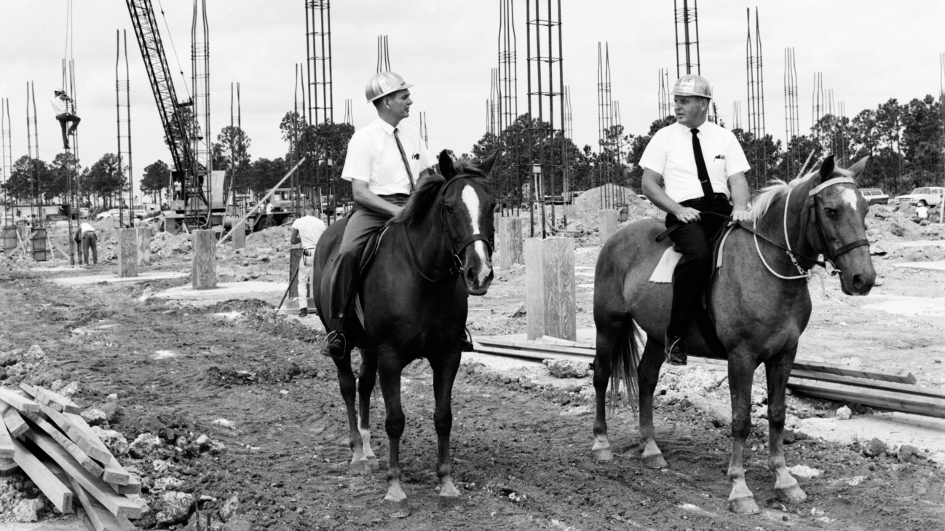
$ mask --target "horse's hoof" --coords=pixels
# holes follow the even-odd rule
[[[411,512],[407,499],[405,498],[401,500],[384,500],[384,508],[391,518],[404,518],[409,516]]]
[[[604,448],[601,448],[592,450],[592,455],[595,460],[600,461],[612,461],[614,458],[611,450],[608,446]]]
[[[379,470],[380,466],[378,461],[376,457],[371,457],[366,459],[366,465],[367,469],[371,471],[375,471]]]
[[[644,465],[651,468],[658,469],[668,468],[668,464],[663,457],[662,454],[651,454],[653,455],[644,456],[643,461]]]
[[[730,507],[731,511],[737,514],[756,514],[760,512],[760,509],[752,496],[747,496],[749,497],[737,498],[730,501]]]
[[[781,489],[775,489],[779,500],[786,503],[797,503],[802,502],[807,499],[806,493],[797,485],[793,485],[793,486]]]
[[[360,460],[349,462],[349,473],[354,474],[364,474],[370,472],[368,461],[365,458]]]
[[[449,496],[439,495],[438,498],[438,503],[439,507],[446,509],[461,507],[463,503],[462,499],[458,496]]]

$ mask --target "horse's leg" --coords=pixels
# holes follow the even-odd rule
[[[785,403],[785,389],[796,353],[796,344],[795,346],[765,361],[768,397],[769,445],[769,468],[775,476],[775,489],[779,499],[785,502],[800,502],[806,499],[806,494],[799,486],[797,481],[787,470],[783,444],[783,434],[786,410]]]
[[[359,431],[363,444],[363,452],[368,470],[379,470],[379,465],[377,459],[371,447],[370,416],[371,395],[375,386],[377,370],[377,353],[373,351],[362,351],[362,361],[358,381],[358,386],[360,421]]]
[[[450,507],[460,504],[460,494],[453,482],[451,472],[450,447],[450,438],[452,423],[451,400],[452,389],[461,359],[461,354],[458,346],[450,349],[448,354],[443,359],[437,359],[436,363],[432,363],[435,406],[434,421],[438,444],[438,453],[437,474],[441,481],[439,496],[439,502],[441,506]]]
[[[613,372],[613,358],[616,354],[615,350],[623,325],[622,320],[613,315],[607,318],[595,319],[597,332],[596,337],[596,352],[593,365],[594,369],[593,382],[595,390],[596,415],[593,427],[594,440],[592,448],[592,456],[598,461],[609,461],[613,459],[607,434],[606,409],[606,401],[607,389]]]
[[[759,508],[754,499],[753,494],[747,486],[745,479],[744,460],[744,449],[751,426],[751,391],[753,374],[756,367],[749,353],[739,349],[734,349],[729,353],[728,370],[732,410],[732,451],[728,475],[733,485],[729,498],[730,507],[733,512],[744,514],[753,514],[759,512]]]
[[[378,372],[386,410],[385,428],[389,441],[389,460],[387,476],[389,483],[389,489],[384,498],[384,502],[391,511],[391,516],[398,518],[409,516],[410,512],[408,501],[401,484],[401,471],[399,459],[400,442],[405,426],[405,416],[403,412],[401,401],[401,373],[403,366],[396,352],[388,347],[383,347],[379,351],[377,356]]]
[[[652,468],[666,468],[669,467],[655,441],[655,431],[653,417],[653,397],[657,385],[660,369],[665,359],[663,346],[653,338],[648,337],[638,370],[639,388],[640,437],[644,447],[642,456],[644,464]]]
[[[342,359],[334,359],[337,370],[341,394],[344,400],[347,412],[349,428],[349,446],[352,452],[352,458],[348,469],[354,473],[364,472],[366,468],[364,458],[362,438],[358,428],[358,421],[355,406],[356,383],[354,374],[351,365],[351,351],[349,350]]]

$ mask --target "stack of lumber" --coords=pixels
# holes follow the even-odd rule
[[[817,362],[795,361],[787,386],[795,392],[812,397],[859,404],[877,408],[934,417],[945,418],[945,391],[915,385],[917,379],[911,374],[901,371],[888,371],[873,369],[852,368]],[[546,359],[574,359],[592,361],[595,355],[595,348],[564,340],[548,341],[547,337],[539,341],[518,340],[499,338],[483,338],[477,342],[475,352],[542,361]],[[725,366],[725,360],[702,359],[690,353],[690,361]]]
[[[80,408],[68,398],[41,387],[21,384],[19,390],[0,388],[0,418],[3,426],[0,430],[0,474],[9,474],[18,467],[31,479],[61,514],[80,513],[90,531],[120,531],[138,529],[128,520],[141,518],[144,508],[128,496],[140,493],[141,481],[122,467],[91,428],[79,414]]]

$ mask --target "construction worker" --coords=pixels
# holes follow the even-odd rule
[[[409,89],[412,85],[407,83],[395,72],[379,72],[370,78],[365,90],[366,101],[374,104],[379,118],[355,133],[349,142],[342,178],[351,182],[355,207],[347,222],[339,253],[328,267],[332,289],[328,304],[326,320],[335,324],[321,353],[339,359],[345,355],[346,341],[344,334],[345,320],[352,312],[352,300],[359,284],[358,274],[359,258],[363,247],[372,232],[381,227],[402,208],[415,188],[416,180],[427,174],[437,162],[421,141],[418,132],[410,126],[400,122],[409,116],[411,102]]]
[[[667,213],[665,224],[667,228],[682,223],[670,236],[682,256],[674,271],[671,317],[666,332],[664,345],[666,358],[670,364],[683,365],[687,364],[687,346],[683,337],[690,321],[697,316],[703,292],[710,275],[711,250],[710,239],[726,222],[716,216],[702,216],[708,212],[730,216],[737,221],[750,221],[747,205],[750,195],[744,174],[750,167],[738,141],[731,132],[706,120],[713,91],[707,79],[697,75],[685,75],[676,82],[673,91],[675,106],[676,122],[656,132],[645,149],[639,164],[644,168],[642,190],[652,203]]]
[[[51,100],[51,104],[56,114],[56,119],[60,122],[64,149],[69,150],[70,148],[68,137],[70,135],[74,135],[77,127],[81,119],[75,115],[75,106],[74,102],[66,93],[61,90],[54,90],[54,96]],[[70,122],[72,123],[71,128],[67,127]]]
[[[294,221],[291,227],[292,231],[290,239],[292,245],[301,244],[303,255],[299,265],[298,276],[300,288],[303,284],[306,288],[303,292],[310,299],[314,294],[311,283],[311,276],[315,251],[318,241],[326,229],[325,223],[317,216],[315,207],[307,204],[304,209],[304,216]]]
[[[75,236],[75,242],[81,245],[81,254],[77,252],[79,256],[79,265],[84,264],[88,266],[89,251],[91,248],[93,260],[93,264],[97,266],[97,236],[95,228],[90,224],[86,222],[81,222]]]

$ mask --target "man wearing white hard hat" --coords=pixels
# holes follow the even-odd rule
[[[415,188],[417,180],[436,164],[436,160],[428,151],[416,129],[400,122],[408,117],[411,104],[409,85],[395,72],[379,72],[370,79],[365,90],[366,100],[374,105],[378,114],[377,119],[354,134],[349,143],[342,178],[351,181],[355,208],[348,218],[338,256],[329,267],[332,289],[328,305],[328,321],[337,323],[321,353],[337,359],[344,356],[346,345],[343,329],[346,318],[353,310],[351,303],[358,284],[358,270],[360,253],[371,233],[381,227],[402,208]]]
[[[718,216],[730,216],[737,221],[749,221],[750,217],[747,207],[750,195],[744,173],[751,169],[738,141],[731,132],[707,120],[708,110],[712,97],[712,88],[706,79],[697,75],[685,75],[676,82],[673,90],[676,122],[656,132],[644,151],[640,163],[644,170],[642,181],[643,192],[652,203],[666,212],[666,228],[682,224],[669,234],[682,256],[674,272],[671,316],[664,343],[667,362],[684,366],[687,361],[687,347],[684,337],[688,326],[700,310],[702,294],[710,276],[712,251],[709,239],[725,225],[725,219]]]

